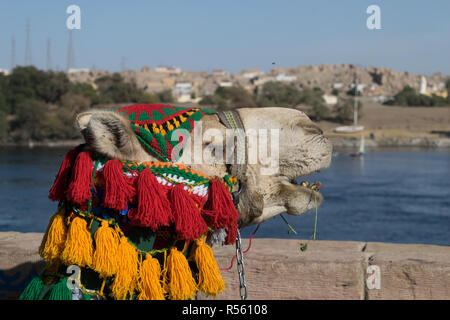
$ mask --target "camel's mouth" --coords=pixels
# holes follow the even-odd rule
[[[296,195],[304,195],[299,197],[303,199],[303,203],[301,207],[293,208],[292,207],[288,209],[288,213],[296,215],[303,213],[312,209],[316,208],[322,204],[324,198],[320,191],[324,186],[320,181],[312,182],[306,181],[308,180],[304,179],[311,174],[307,174],[296,179],[292,179],[288,182],[297,189],[302,192]]]
[[[295,182],[294,184],[297,184],[301,186],[309,189],[316,192],[319,192],[320,189],[323,188],[323,184],[322,183],[318,181],[318,182],[311,183],[307,181],[303,181],[299,184]]]
[[[313,207],[317,206],[321,204],[323,200],[323,196],[320,192],[319,190],[323,188],[323,184],[319,181],[315,182],[309,182],[305,180],[303,180],[299,182],[294,179],[291,183],[301,188],[305,191],[310,194],[310,203],[308,203],[308,207],[313,206]]]

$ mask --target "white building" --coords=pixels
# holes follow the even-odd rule
[[[234,84],[230,81],[224,81],[220,82],[219,86],[222,87],[232,87],[233,85]]]
[[[241,76],[245,78],[250,79],[256,78],[261,76],[264,75],[264,72],[260,70],[254,69],[256,70],[244,70],[241,72]]]
[[[185,95],[189,95],[192,93],[193,87],[191,83],[189,82],[181,82],[175,84],[175,88],[173,90],[173,94],[178,97]]]
[[[327,105],[333,105],[337,104],[338,100],[338,97],[334,95],[329,95],[325,94],[322,96],[324,100]]]
[[[267,82],[276,81],[276,77],[268,76],[266,77],[262,77],[254,81],[253,83],[255,86],[259,86],[262,85]]]
[[[288,76],[283,73],[276,76],[276,81],[285,82],[292,82],[297,80],[297,76]]]
[[[0,73],[4,74],[6,77],[9,73],[9,70],[5,69],[0,69]]]
[[[365,87],[367,86],[364,84],[358,84],[356,89],[357,89],[358,92],[363,92]],[[355,83],[352,83],[350,86],[351,89],[355,88]]]
[[[221,69],[216,69],[212,70],[211,74],[214,76],[228,76],[229,74],[230,73],[225,70]]]
[[[86,73],[90,72],[90,69],[86,68],[69,68],[67,72],[67,73],[71,74],[78,73],[86,72]]]
[[[425,77],[423,76],[421,77],[419,93],[422,94],[426,94],[427,92],[427,81]]]
[[[169,66],[159,66],[155,68],[155,72],[160,73],[175,74],[179,74],[181,73],[181,69],[177,67]]]

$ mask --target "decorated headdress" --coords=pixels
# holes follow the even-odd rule
[[[196,122],[200,120],[205,114],[209,114],[215,112],[206,109],[192,108],[183,108],[167,105],[154,105],[143,104],[124,107],[116,111],[120,114],[127,117],[136,136],[146,149],[148,151],[163,161],[175,161],[179,159],[183,152],[182,145],[186,140],[194,128]]]
[[[168,139],[168,135],[182,128],[191,133],[196,122],[210,111],[196,108],[183,109],[177,107],[158,105],[137,105],[123,108],[117,112],[127,117],[138,138],[149,151],[159,156],[164,162],[138,163],[105,158],[97,154],[86,143],[71,150],[66,154],[49,194],[49,199],[59,202],[58,210],[49,223],[39,250],[40,255],[50,263],[38,278],[34,278],[22,294],[21,299],[72,299],[77,289],[81,299],[99,298],[128,299],[190,299],[200,290],[214,297],[226,288],[211,249],[206,242],[207,236],[225,234],[224,244],[233,244],[236,238],[238,214],[231,199],[230,190],[236,180],[233,176],[211,177],[182,165],[172,163],[171,149],[180,148],[178,143]],[[67,284],[74,279],[69,277],[67,268],[74,265],[81,268],[81,276],[75,288]]]

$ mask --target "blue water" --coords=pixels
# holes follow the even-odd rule
[[[350,158],[343,149],[334,156],[330,168],[307,177],[308,182],[321,181],[324,187],[321,191],[325,199],[323,204],[318,209],[316,239],[327,240],[376,241],[402,243],[420,243],[450,245],[450,150],[398,149],[370,150],[363,158]],[[56,204],[47,199],[47,195],[67,148],[40,148],[0,147],[0,231],[44,232],[50,217],[55,212]],[[255,237],[269,237],[299,239],[310,239],[314,229],[315,211],[312,210],[300,216],[283,215],[299,235],[288,234],[288,228],[281,218],[277,216],[262,224]],[[242,230],[242,235],[248,238],[254,229],[253,225]]]

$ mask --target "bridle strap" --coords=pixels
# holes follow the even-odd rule
[[[217,113],[220,120],[227,128],[232,130],[237,139],[237,141],[234,147],[234,151],[232,155],[234,159],[227,159],[227,168],[230,174],[238,178],[244,178],[246,173],[247,167],[247,142],[245,130],[242,120],[238,112],[233,110],[227,111],[220,111]]]

